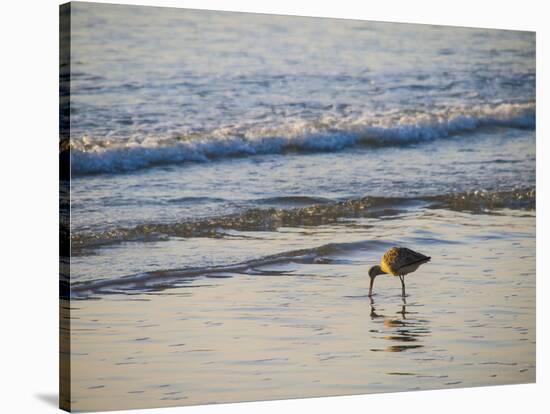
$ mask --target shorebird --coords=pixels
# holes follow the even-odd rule
[[[405,284],[404,279],[405,275],[414,272],[421,265],[428,262],[431,258],[407,248],[401,247],[392,247],[384,253],[380,261],[380,265],[376,265],[370,268],[369,273],[370,279],[369,298],[372,294],[374,280],[377,275],[384,274],[390,274],[394,276],[398,276],[401,282],[402,288],[402,297],[405,297]]]

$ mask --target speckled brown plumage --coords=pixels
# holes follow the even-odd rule
[[[380,266],[383,272],[394,275],[394,276],[403,275],[410,273],[417,269],[420,265],[430,260],[430,257],[424,255],[407,248],[401,247],[392,247],[384,253],[380,262]]]

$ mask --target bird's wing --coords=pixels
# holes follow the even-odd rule
[[[410,266],[410,265],[425,261],[429,261],[430,257],[424,255],[407,248],[398,248],[397,256],[395,259],[395,263],[394,267],[398,269],[405,266]]]

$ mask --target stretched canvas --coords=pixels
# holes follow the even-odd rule
[[[64,410],[94,411],[527,383],[535,382],[535,112],[535,36],[532,32],[71,2],[60,7],[60,403]]]

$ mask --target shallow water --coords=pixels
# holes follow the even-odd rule
[[[105,295],[99,300],[74,301],[71,315],[73,408],[81,410],[163,406],[314,396],[335,395],[533,382],[535,378],[535,217],[533,212],[504,210],[496,214],[474,214],[436,209],[415,209],[397,217],[360,219],[347,229],[350,236],[374,241],[365,248],[325,249],[326,253],[307,263],[290,260],[280,263],[243,268],[240,272],[221,272],[187,279],[180,287],[165,289],[161,287],[146,293]],[[368,288],[367,268],[375,262],[388,243],[412,245],[432,256],[432,261],[407,278],[407,298],[401,299],[399,280],[386,276],[377,277],[373,299],[366,296]],[[328,226],[322,230],[334,234],[342,230]]]

